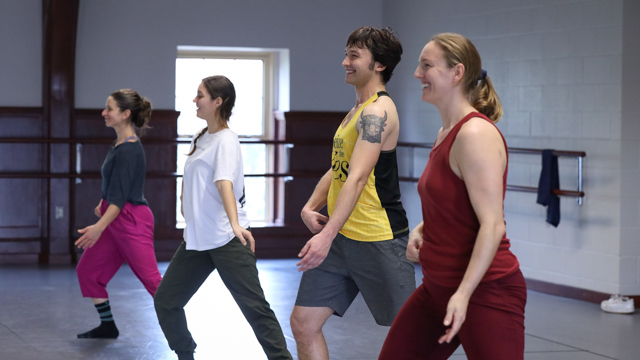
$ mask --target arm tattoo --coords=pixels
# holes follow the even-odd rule
[[[387,115],[385,110],[383,118],[373,114],[369,115],[365,115],[361,114],[360,119],[360,123],[362,127],[362,139],[368,141],[372,143],[381,143],[382,133],[386,125]]]

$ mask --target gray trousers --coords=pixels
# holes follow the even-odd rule
[[[171,349],[178,352],[193,352],[196,345],[187,327],[184,307],[210,274],[216,269],[252,328],[268,359],[292,359],[279,323],[265,297],[259,281],[255,255],[250,249],[249,244],[243,246],[237,237],[221,248],[204,251],[187,250],[184,241],[174,255],[154,297],[154,303],[159,322]]]

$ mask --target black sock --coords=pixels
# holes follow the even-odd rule
[[[76,335],[80,338],[118,338],[119,332],[115,324],[111,311],[110,305],[108,300],[103,303],[99,304],[94,304],[99,314],[101,321],[101,325],[87,332]]]

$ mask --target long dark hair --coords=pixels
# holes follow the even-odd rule
[[[226,76],[219,75],[204,78],[202,82],[211,98],[213,100],[219,97],[222,99],[222,103],[218,110],[222,121],[228,122],[235,104],[236,94],[234,85]],[[194,141],[193,147],[187,155],[191,155],[195,152],[198,139],[208,131],[208,127],[205,127],[197,136]]]

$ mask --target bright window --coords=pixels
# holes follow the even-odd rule
[[[272,97],[270,93],[272,88],[269,57],[252,55],[247,58],[230,58],[221,54],[212,54],[208,57],[190,54],[182,58],[179,53],[176,63],[176,110],[181,112],[178,121],[178,136],[189,138],[199,133],[206,125],[205,121],[196,117],[196,107],[192,101],[203,78],[214,75],[223,75],[229,78],[234,85],[236,92],[236,101],[229,124],[230,128],[239,135],[240,140],[265,140],[270,139],[273,108],[270,104]],[[245,177],[246,210],[250,220],[255,223],[270,223],[273,218],[272,179],[263,177]],[[257,174],[272,172],[270,149],[264,144],[242,144],[245,174]],[[178,173],[182,174],[190,145],[181,143],[178,147],[177,168]],[[180,177],[177,182],[177,227],[184,227],[184,220],[180,212],[180,196],[182,184]]]

